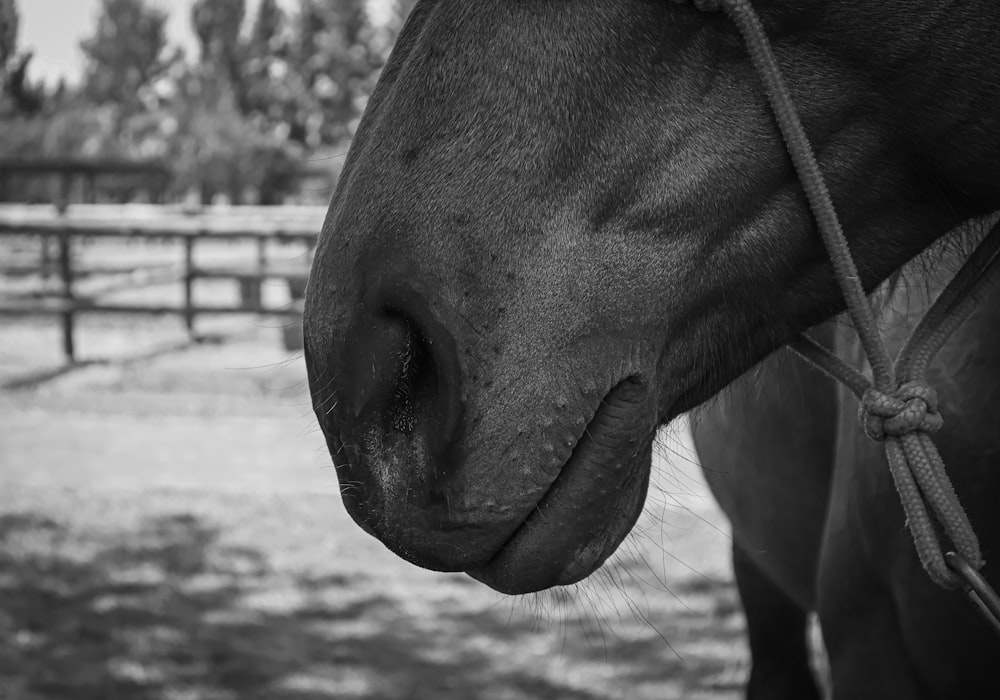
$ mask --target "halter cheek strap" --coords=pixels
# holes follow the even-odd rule
[[[984,564],[977,538],[946,473],[945,466],[931,438],[944,422],[937,411],[937,394],[924,380],[929,363],[953,331],[970,315],[991,274],[1000,271],[1000,222],[992,229],[910,335],[894,362],[889,356],[878,329],[823,176],[761,24],[748,0],[694,0],[694,6],[703,11],[723,10],[739,30],[764,89],[834,269],[835,276],[873,375],[873,382],[805,334],[788,343],[795,352],[849,388],[860,400],[859,418],[866,435],[884,443],[890,468],[920,560],[931,579],[945,588],[964,588],[996,630],[1000,634],[1000,598],[977,572]],[[956,550],[944,553],[938,527]]]

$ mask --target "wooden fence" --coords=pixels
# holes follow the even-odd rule
[[[195,338],[195,320],[198,315],[243,313],[277,315],[300,320],[311,255],[325,212],[325,207],[230,207],[187,210],[180,206],[136,205],[72,205],[61,212],[51,205],[0,205],[0,238],[33,237],[41,241],[35,270],[24,261],[0,260],[0,274],[36,274],[41,278],[56,278],[59,286],[53,291],[0,295],[0,315],[52,315],[61,318],[64,353],[70,362],[76,359],[74,332],[76,318],[82,313],[176,314],[182,317],[189,334]],[[96,238],[116,238],[142,242],[179,241],[180,257],[176,264],[164,263],[130,268],[106,264],[81,264],[73,249],[84,240]],[[226,261],[209,265],[196,262],[196,247],[204,241],[247,240],[256,242],[256,259],[252,264]],[[181,305],[153,303],[127,304],[100,298],[138,285],[181,283],[184,297]],[[240,286],[241,296],[238,304],[198,304],[193,290],[197,279],[234,279]],[[263,280],[280,279],[288,284],[292,304],[280,307],[265,306],[260,291]],[[142,273],[91,294],[77,293],[77,280],[123,272]],[[307,252],[293,260],[276,261],[268,255],[272,244],[300,242]]]

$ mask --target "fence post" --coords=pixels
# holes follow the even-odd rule
[[[201,231],[194,234],[189,234],[184,237],[184,275],[183,279],[184,285],[184,314],[185,326],[190,340],[194,340],[194,316],[193,293],[194,269],[194,247],[196,237],[200,235]]]
[[[39,234],[41,249],[40,248],[42,277],[43,282],[47,285],[52,275],[52,257],[50,247],[50,235],[46,231]]]
[[[255,285],[255,301],[259,311],[263,311],[263,292],[267,263],[267,237],[261,236],[257,238],[257,265],[258,279]]]
[[[57,210],[60,216],[64,216],[69,205],[71,195],[72,183],[72,172],[66,171],[58,174],[56,182],[57,191],[54,200]]]
[[[71,363],[75,362],[74,323],[74,313],[73,304],[74,300],[71,237],[71,232],[69,228],[62,228],[58,235],[59,257],[59,273],[62,284],[62,295],[67,305],[62,315],[63,347],[66,358]]]
[[[285,349],[289,351],[300,351],[304,348],[303,331],[303,322],[302,311],[304,307],[304,300],[307,284],[307,278],[294,277],[290,276],[287,280],[290,298],[290,307],[298,312],[283,326],[284,344]],[[304,257],[306,261],[311,262],[315,239],[310,238],[303,240],[305,247]]]
[[[262,237],[255,237],[257,257],[255,272],[248,275],[241,275],[237,280],[240,293],[240,303],[243,309],[250,311],[259,312],[263,309],[262,300],[263,276],[267,261],[266,240]]]

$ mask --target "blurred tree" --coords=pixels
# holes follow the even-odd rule
[[[94,35],[80,43],[85,57],[83,84],[86,95],[98,104],[113,104],[119,107],[123,115],[142,109],[142,92],[167,70],[170,60],[165,58],[167,13],[151,5],[145,0],[102,0]]]
[[[17,53],[17,13],[14,0],[0,0],[0,69],[5,96],[22,95],[16,111],[7,98],[0,107],[0,154],[145,158],[163,158],[177,174],[172,190],[175,197],[196,189],[204,202],[221,192],[233,200],[277,203],[297,192],[307,158],[340,152],[353,131],[378,71],[413,0],[395,0],[394,13],[384,26],[374,27],[366,11],[367,0],[299,0],[294,10],[283,0],[260,0],[248,27],[245,0],[193,0],[190,19],[198,45],[198,61],[187,61],[179,50],[171,53],[166,36],[166,13],[157,7],[158,0],[101,0],[94,30],[81,44],[86,60],[80,89],[62,86],[34,108],[38,117],[26,120],[31,97],[44,94],[23,80],[30,57]],[[309,177],[316,177],[316,192],[322,191],[325,170],[334,171],[339,161],[314,160]]]
[[[288,129],[278,129],[288,114],[285,103],[294,102],[282,78],[287,78],[287,63],[281,56],[287,44],[282,9],[272,0],[262,0],[248,36],[241,34],[246,12],[245,0],[196,0],[191,12],[192,26],[199,41],[201,60],[199,65],[191,67],[183,78],[182,101],[175,105],[175,114],[178,118],[178,133],[173,152],[181,187],[198,190],[201,201],[208,203],[219,193],[234,201],[256,200],[265,203],[279,203],[296,185],[296,166],[303,156],[301,150],[288,142]]]
[[[289,60],[292,37],[285,13],[276,0],[261,0],[247,43],[247,57],[244,76],[247,90],[246,111],[260,122],[262,129],[298,141],[303,141],[304,132],[300,133],[294,129],[300,104],[305,94],[304,84],[300,76],[292,71]]]
[[[384,61],[372,48],[373,29],[367,13],[365,0],[301,0],[296,27],[292,66],[302,79],[306,92],[305,114],[300,114],[300,122],[305,128],[305,142],[312,146],[340,142],[352,134],[371,88],[371,79]]]
[[[200,46],[201,68],[205,73],[228,82],[241,112],[247,112],[247,87],[244,74],[246,49],[241,39],[240,32],[246,13],[245,0],[196,0],[191,9],[191,24]]]
[[[27,77],[28,69],[33,56],[31,51],[18,53],[19,15],[15,0],[0,0],[0,118],[6,118],[17,115],[32,116],[41,111],[44,104],[44,91],[40,84],[31,84]]]
[[[2,74],[9,59],[13,57],[16,51],[19,22],[19,16],[15,0],[0,0],[0,74]]]
[[[245,0],[196,0],[191,9],[191,24],[199,41],[202,61],[215,60],[223,56],[237,56],[240,52],[240,32],[246,11]]]
[[[41,111],[44,105],[44,90],[42,86],[31,84],[27,77],[27,72],[33,55],[30,51],[21,54],[12,60],[5,72],[1,94],[6,98],[4,101],[8,103],[6,109],[12,109],[14,113],[18,113],[27,116],[34,115]],[[1,115],[6,110],[0,110]]]
[[[301,0],[297,12],[288,18],[277,0],[261,0],[252,26],[244,45],[244,58],[238,80],[235,71],[230,82],[236,91],[237,103],[243,113],[257,121],[265,131],[312,148],[340,144],[351,135],[370,88],[371,78],[383,61],[373,43],[376,33],[369,20],[365,0]]]
[[[418,0],[389,0],[383,23],[373,29],[369,44],[372,54],[377,57],[379,69],[373,72],[368,81],[367,89],[369,93],[373,90],[383,66],[387,61],[398,36],[410,13]]]
[[[205,90],[200,76],[193,74],[185,78],[183,88],[189,97],[173,105],[176,135],[170,140],[168,157],[177,175],[176,190],[180,193],[194,190],[203,203],[210,203],[216,195],[223,194],[232,202],[280,203],[286,196],[294,192],[297,184],[297,168],[304,157],[302,150],[284,139],[261,128],[258,121],[239,112],[231,87],[224,83],[215,83],[212,90]]]
[[[251,53],[256,56],[262,55],[266,53],[279,51],[284,47],[277,43],[281,38],[285,23],[285,14],[276,0],[261,0],[259,4],[256,17],[251,31],[249,44]]]

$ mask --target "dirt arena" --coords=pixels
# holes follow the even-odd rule
[[[78,335],[79,356],[100,361],[62,373],[57,326],[53,320],[0,320],[0,698],[99,700],[122,698],[181,700],[366,698],[468,700],[737,698],[748,667],[742,619],[729,568],[727,527],[699,480],[683,427],[662,438],[646,514],[624,547],[602,571],[576,587],[524,598],[502,597],[462,574],[434,574],[405,564],[350,522],[340,503],[336,480],[307,404],[302,359],[281,348],[279,321],[236,318],[198,324],[228,340],[187,346],[177,318],[82,318]]]

